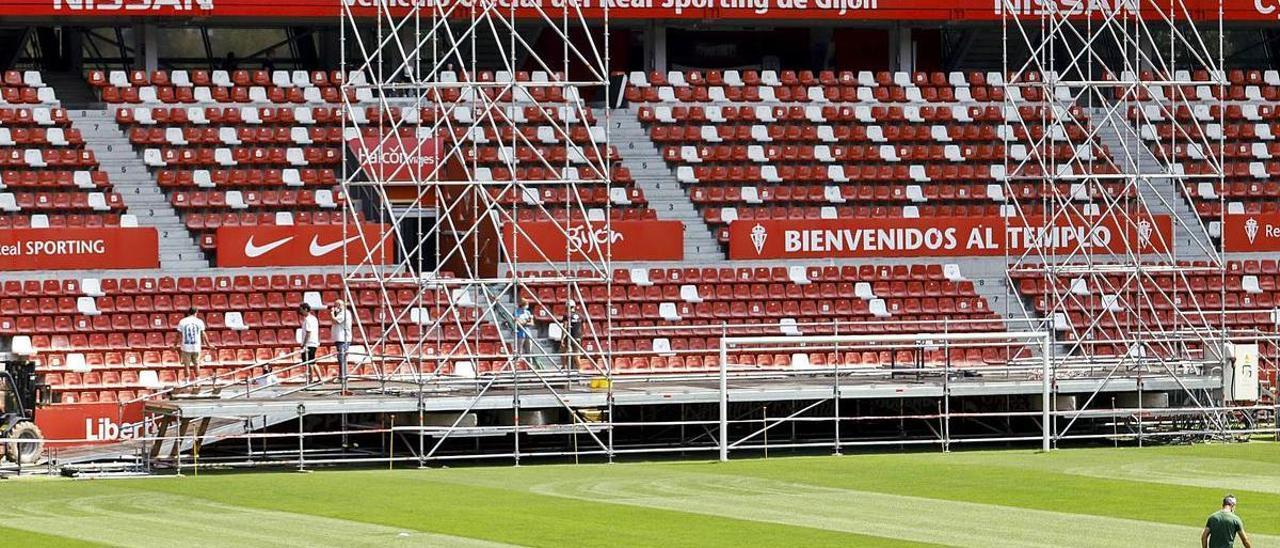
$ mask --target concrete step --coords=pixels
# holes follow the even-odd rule
[[[115,108],[97,109],[78,109],[67,112],[74,126],[85,135],[87,148],[92,151],[111,181],[114,189],[121,194],[128,211],[138,217],[141,225],[155,227],[160,233],[159,249],[161,257],[161,267],[167,271],[191,271],[209,268],[208,259],[154,180],[152,173],[142,162],[141,155],[129,142],[123,130],[114,121]]]
[[[1208,258],[1205,247],[1213,248],[1211,239],[1188,200],[1181,193],[1178,180],[1169,178],[1153,177],[1138,185],[1140,199],[1152,213],[1171,215],[1174,219],[1174,247],[1177,258],[1194,260]],[[1134,129],[1126,125],[1121,128],[1116,124],[1107,122],[1103,109],[1091,109],[1090,116],[1101,121],[1098,133],[1100,141],[1105,145],[1122,168],[1138,174],[1160,174],[1167,172],[1167,167],[1153,155]]]
[[[167,262],[190,261],[190,262],[199,261],[204,261],[206,256],[202,253],[195,253],[185,252],[181,253],[164,250],[161,254],[162,263]],[[203,266],[207,267],[208,265],[206,261]]]

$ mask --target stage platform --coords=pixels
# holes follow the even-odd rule
[[[185,396],[147,403],[145,412],[154,422],[147,439],[58,450],[58,464],[132,462],[139,471],[157,466],[183,466],[206,444],[261,447],[261,440],[328,436],[339,422],[344,432],[394,432],[431,439],[515,440],[515,432],[539,438],[589,437],[610,430],[608,410],[612,399],[613,428],[681,430],[679,439],[663,447],[674,452],[686,446],[707,450],[708,440],[714,440],[721,396],[719,378],[713,374],[615,378],[610,390],[589,378],[548,380],[554,390],[541,382],[494,384],[483,390],[486,379],[436,379],[429,383],[353,380],[344,396],[331,384],[307,387],[291,383],[255,388],[246,397],[244,385],[223,387],[217,396]],[[1040,416],[1044,385],[1038,374],[991,370],[984,375],[943,377],[880,370],[842,374],[838,384],[830,373],[761,372],[729,377],[726,395],[737,429],[748,426],[761,408],[799,415],[836,399],[849,404],[844,412],[834,411],[849,424],[845,440],[858,435],[862,421],[914,421],[936,425],[939,420],[983,420],[978,415],[1036,421]],[[1212,392],[1223,386],[1221,376],[1115,373],[1111,376],[1057,378],[1050,389],[1056,415],[1067,422],[1076,416],[1105,421],[1184,416],[1188,410],[1163,397],[1165,408],[1145,404],[1148,395]],[[616,453],[657,451],[655,444],[626,439],[616,430],[610,433]],[[904,433],[877,434],[874,443],[921,443],[919,430],[910,441]],[[1035,441],[1035,421],[1008,435],[1010,440]],[[1001,407],[978,413],[957,403],[985,397],[983,405]],[[923,434],[929,444],[952,437],[940,430]],[[555,411],[569,408],[582,414],[576,422]],[[829,420],[834,409],[828,408],[812,420]],[[830,445],[830,436],[818,435],[817,445]],[[512,420],[517,408],[521,416],[518,428]],[[1076,414],[1092,395],[1092,403]],[[256,455],[248,460],[271,461]]]
[[[548,409],[566,406],[577,409],[596,409],[608,406],[611,395],[615,406],[651,406],[717,404],[720,400],[719,380],[712,377],[681,379],[615,379],[611,390],[590,387],[586,381],[552,383],[553,391],[541,385],[526,385],[517,390],[510,386],[492,387],[481,394],[480,385],[417,386],[410,383],[378,383],[367,381],[351,383],[349,395],[340,395],[331,387],[300,390],[286,386],[256,390],[248,396],[234,389],[225,390],[220,398],[180,399],[148,403],[146,412],[189,419],[210,418],[226,419],[277,416],[423,412],[428,413],[453,413],[465,411],[510,410],[517,406],[522,409]],[[1035,396],[1043,393],[1042,379],[1029,376],[1018,378],[959,377],[945,380],[937,377],[916,379],[911,373],[901,373],[894,379],[841,377],[838,387],[831,376],[801,379],[785,376],[729,379],[727,392],[729,403],[807,401],[829,399],[836,395],[843,400],[864,400],[910,398],[938,399],[948,395],[953,398],[992,396]],[[1221,376],[1196,376],[1145,375],[1104,378],[1057,379],[1051,393],[1061,396],[1101,393],[1151,392],[1212,389],[1221,387]]]

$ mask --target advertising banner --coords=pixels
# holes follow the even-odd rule
[[[684,240],[683,222],[666,220],[611,221],[606,228],[603,223],[590,224],[583,222],[567,226],[551,221],[522,222],[516,227],[509,224],[503,227],[502,242],[509,255],[519,262],[590,260],[598,261],[607,254],[615,261],[652,260],[683,260]]]
[[[288,266],[343,265],[346,252],[348,264],[358,264],[364,261],[369,249],[379,254],[383,264],[392,262],[394,255],[394,235],[388,233],[384,239],[381,225],[365,224],[360,232],[354,226],[345,228],[341,225],[273,225],[221,227],[216,231],[217,249],[216,264],[220,267]]]
[[[144,402],[134,402],[126,405],[111,403],[64,404],[41,407],[36,414],[36,424],[41,430],[46,440],[66,440],[79,442],[72,444],[56,444],[51,447],[65,447],[71,445],[108,443],[128,440],[156,434],[155,420],[143,416]]]
[[[1259,252],[1280,251],[1280,214],[1239,214],[1237,215],[1225,215],[1223,220],[1222,235],[1224,250],[1230,252]]]
[[[0,230],[0,271],[35,270],[110,269],[155,268],[159,267],[158,234],[153,227],[103,227],[99,228],[19,228]]]
[[[439,156],[439,142],[433,138],[420,139],[412,136],[388,136],[384,139],[375,135],[347,140],[348,147],[367,176],[372,180],[395,182],[422,181],[430,177],[437,164]]]
[[[1145,253],[1160,251],[1172,246],[1172,220],[1166,214],[1130,222],[1112,217],[1076,222],[1063,218],[1049,227],[1039,218],[964,217],[871,219],[783,220],[738,220],[729,225],[730,259],[761,259],[960,256],[990,256],[1017,255],[1033,247],[1043,247],[1046,253],[1068,254],[1087,249],[1092,253],[1107,252],[1123,253],[1128,249],[1140,249]]]

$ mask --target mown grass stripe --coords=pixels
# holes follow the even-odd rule
[[[1146,478],[1115,479],[1068,473],[1086,467],[1119,467],[1179,455],[1175,449],[1201,449],[1184,447],[1148,451],[1101,449],[1057,452],[1046,455],[1027,452],[993,451],[953,454],[872,455],[735,461],[723,466],[687,463],[661,465],[669,470],[697,472],[716,466],[716,472],[819,486],[1106,517],[1119,517],[1177,525],[1201,525],[1208,514],[1216,510],[1223,494],[1230,491],[1242,497],[1240,513],[1251,533],[1280,535],[1280,523],[1268,517],[1280,514],[1280,495],[1255,491],[1249,470],[1262,469],[1263,474],[1268,464],[1254,460],[1239,461],[1232,470],[1244,473],[1235,481],[1219,481],[1212,487],[1165,483]],[[1250,445],[1212,446],[1217,457],[1230,460],[1238,450],[1258,451]],[[1183,472],[1189,482],[1198,481],[1200,470],[1192,469]],[[1280,445],[1260,444],[1273,452],[1280,461]],[[1197,459],[1206,452],[1196,451]]]
[[[106,546],[105,544],[51,534],[47,534],[4,526],[0,526],[0,545],[11,546],[19,546],[27,548],[88,548]]]
[[[1198,539],[1199,526],[1154,523],[1116,517],[1104,517],[860,491],[721,474],[662,472],[640,468],[625,468],[532,485],[528,488],[535,493],[620,504],[668,509],[923,542],[977,548],[995,546],[1041,547],[1175,546]],[[455,481],[489,483],[475,476],[454,476]],[[1280,542],[1280,537],[1259,536],[1260,543]]]
[[[1236,445],[1058,451],[1048,455],[1022,451],[858,455],[733,461],[729,463],[671,462],[620,465],[492,467],[389,471],[322,471],[315,473],[220,473],[182,478],[94,482],[28,479],[6,482],[0,501],[14,543],[24,546],[73,544],[78,539],[125,546],[222,545],[250,546],[371,545],[481,545],[482,541],[535,546],[661,546],[665,548],[755,545],[876,546],[939,544],[966,546],[1102,546],[1195,545],[1202,522],[1226,490],[1241,496],[1241,514],[1258,545],[1280,545],[1280,524],[1269,517],[1280,514],[1280,444]]]
[[[167,548],[172,546],[301,547],[333,545],[351,546],[476,547],[498,547],[502,544],[466,538],[295,513],[248,508],[211,502],[194,497],[124,490],[118,493],[75,496],[56,496],[21,504],[0,503],[7,517],[6,525],[29,531],[118,546]]]
[[[533,494],[517,484],[514,489],[480,487],[439,481],[443,475],[468,472],[456,469],[415,471],[324,471],[305,475],[282,473],[207,475],[196,478],[112,482],[103,486],[141,496],[154,492],[204,498],[221,504],[291,512],[391,526],[454,536],[533,546],[662,546],[666,548],[740,545],[739,539],[750,538],[754,544],[777,546],[795,544],[799,538],[807,546],[918,546],[922,544],[887,538],[681,512],[584,501]],[[566,474],[588,473],[592,468],[562,468]],[[41,486],[45,488],[79,487],[57,484]]]

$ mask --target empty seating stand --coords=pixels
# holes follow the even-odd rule
[[[359,74],[346,75],[339,71],[267,71],[263,70],[211,71],[156,71],[149,74],[144,71],[93,71],[88,74],[88,81],[98,92],[104,102],[115,104],[275,103],[282,104],[321,103],[339,104],[344,100],[341,87],[347,77],[354,77],[359,81]],[[373,100],[368,87],[358,92],[353,88],[348,88],[348,98],[352,101]]]
[[[100,170],[93,152],[87,149],[81,132],[73,127],[64,108],[42,105],[38,106],[0,106],[0,229],[27,227],[91,227],[120,225],[125,208],[121,197],[113,191],[107,174]],[[38,77],[24,79],[11,71],[5,75],[5,83],[40,81]]]
[[[955,332],[1003,329],[1003,323],[956,268],[939,265],[862,266],[858,267],[808,266],[772,267],[636,269],[615,271],[613,283],[585,287],[582,303],[595,328],[612,327],[611,338],[584,332],[582,345],[590,351],[612,342],[615,373],[707,372],[718,368],[718,346],[721,335],[901,333],[947,330]],[[950,355],[940,348],[917,355],[890,350],[810,353],[754,351],[735,354],[733,366],[767,369],[838,363],[864,366],[930,364],[978,365],[1004,363],[1011,357],[1007,348],[966,348]],[[539,323],[556,332],[552,325],[565,314],[566,288],[531,284],[525,295]],[[947,318],[950,325],[938,321],[939,316]]]
[[[214,233],[219,226],[289,223],[298,224],[342,224],[343,195],[337,188],[336,169],[340,168],[343,139],[339,107],[119,107],[115,115],[174,207],[207,252],[216,249]]]
[[[296,350],[297,307],[305,301],[320,309],[322,348],[319,354],[329,377],[337,373],[329,345],[329,317],[322,307],[341,297],[344,281],[336,274],[160,277],[0,282],[0,336],[30,335],[40,363],[38,371],[54,389],[56,402],[122,401],[186,381],[178,361],[177,323],[193,305],[208,326],[212,349],[206,347],[199,375],[225,374]],[[477,332],[464,335],[456,326],[477,320],[479,312],[473,308],[449,307],[446,294],[438,293],[434,302],[429,294],[421,301],[425,316],[442,317],[440,331],[422,351],[425,372],[450,373],[453,362],[434,363],[428,359],[436,354],[473,355],[468,361],[485,364],[497,351],[499,340],[496,328],[487,324]],[[355,290],[351,305],[366,328],[356,335],[355,345],[364,345],[372,355],[401,355],[400,335],[414,342],[428,326],[409,326],[404,332],[391,335],[395,343],[374,347],[371,343],[383,335],[376,318],[382,304],[379,294],[371,290]],[[392,292],[397,306],[420,302],[412,285]],[[242,381],[253,373],[247,370],[239,375]]]
[[[1129,109],[1128,115],[1155,156],[1170,166],[1172,172],[1186,175],[1181,192],[1216,237],[1220,234],[1219,221],[1224,213],[1241,214],[1279,213],[1280,186],[1271,180],[1280,174],[1280,145],[1275,140],[1280,131],[1280,72],[1273,70],[1236,70],[1227,72],[1227,85],[1220,88],[1206,71],[1181,72],[1174,77],[1183,82],[1204,82],[1182,86],[1155,86],[1148,91],[1135,92],[1135,98],[1149,100],[1161,98],[1177,99],[1178,107],[1171,109],[1153,103]],[[1150,80],[1155,75],[1144,71],[1138,76]],[[1222,180],[1213,164],[1222,164]]]
[[[592,111],[577,104],[565,105],[565,96],[540,97],[550,86],[530,86],[528,96],[494,97],[511,104],[480,112],[465,104],[450,110],[448,124],[436,109],[377,104],[359,73],[312,71],[154,72],[92,72],[88,78],[108,102],[122,103],[115,115],[174,206],[208,253],[216,249],[215,229],[227,225],[342,223],[343,206],[336,175],[350,139],[379,136],[393,122],[407,138],[425,137],[436,132],[464,143],[472,179],[491,181],[572,179],[589,218],[608,210],[618,219],[650,218],[655,215],[625,169],[617,165],[617,148],[603,146],[603,128],[597,125]],[[569,185],[545,185],[534,192],[492,192],[495,199],[508,206],[535,205],[563,218],[582,207],[566,207]],[[489,73],[476,75],[483,80],[548,81],[548,73]],[[475,122],[485,116],[506,118],[520,125],[519,135],[511,129],[495,130],[493,124]],[[330,104],[341,101],[340,93],[352,94],[351,101],[370,103],[369,107],[348,109]],[[522,220],[546,214],[528,206],[516,214]],[[443,73],[442,80],[468,78],[461,73]],[[545,106],[530,106],[535,98],[548,100]],[[606,175],[613,180],[612,190],[602,184]],[[548,165],[564,166],[555,174]],[[605,173],[590,166],[607,165]]]
[[[86,77],[105,102],[115,104],[251,104],[340,104],[345,94],[348,101],[371,103],[377,99],[364,74],[358,72],[344,73],[340,71],[282,71],[248,70],[180,71],[91,71]],[[514,81],[545,84],[501,90],[496,87],[486,92],[491,100],[502,102],[573,103],[579,101],[571,87],[567,90],[544,83],[563,80],[562,75],[538,71],[520,71],[515,73],[486,71],[471,75],[462,72],[442,71],[437,79],[441,82],[456,82],[471,79],[494,82]],[[432,97],[449,103],[470,102],[469,90],[447,87],[434,92]]]
[[[41,72],[32,70],[24,71],[11,70],[3,72],[3,82],[0,82],[0,103],[6,103],[12,105],[56,105],[58,101],[52,88],[44,84]]]
[[[1043,97],[1033,88],[1021,88],[1026,106],[1005,109],[1000,73],[930,73],[694,71],[663,74],[631,73],[626,95],[641,104],[637,114],[681,182],[723,242],[727,239],[727,223],[740,219],[800,218],[805,219],[1002,215],[1007,200],[1014,198],[1033,204],[1041,191],[1039,157],[1053,157],[1072,172],[1106,173],[1106,147],[1089,139],[1089,120],[1083,110],[1063,101],[1064,97]],[[1129,191],[1121,183],[1101,187],[1062,188],[1086,202]],[[1046,120],[1071,119],[1065,126],[1047,126]],[[1026,142],[1045,142],[1044,146],[1031,150]]]
[[[1049,318],[1060,339],[1079,342],[1079,351],[1096,356],[1120,356],[1131,350],[1113,342],[1139,325],[1149,331],[1188,329],[1221,325],[1224,318],[1228,329],[1244,333],[1276,334],[1280,319],[1275,312],[1280,304],[1280,268],[1275,260],[1228,261],[1226,276],[1209,271],[1207,263],[1182,263],[1186,266],[1205,268],[1204,274],[1186,274],[1185,283],[1182,276],[1166,273],[1126,282],[1124,275],[1061,276],[1046,280],[1043,272],[1031,269],[1011,273],[1017,290],[1042,316],[1049,316],[1054,307],[1050,301],[1060,299],[1070,305],[1069,309]],[[1265,374],[1274,385],[1276,350],[1272,344],[1262,344],[1261,349]],[[1130,306],[1135,300],[1144,304]]]
[[[502,205],[516,208],[516,220],[535,220],[552,216],[560,220],[585,215],[589,218],[603,218],[606,211],[617,220],[652,219],[656,217],[641,189],[636,186],[628,169],[620,165],[621,158],[615,146],[605,147],[605,132],[592,111],[565,107],[542,107],[513,105],[494,109],[486,115],[504,121],[496,131],[492,125],[469,131],[464,128],[454,129],[455,142],[465,143],[464,152],[472,180],[484,182],[529,181],[528,190],[490,188],[491,197]],[[454,109],[455,122],[464,123],[487,114]],[[431,111],[423,111],[422,116],[431,116]],[[558,186],[554,181],[566,181]],[[552,184],[538,184],[539,180]],[[606,175],[610,184],[605,186]]]

